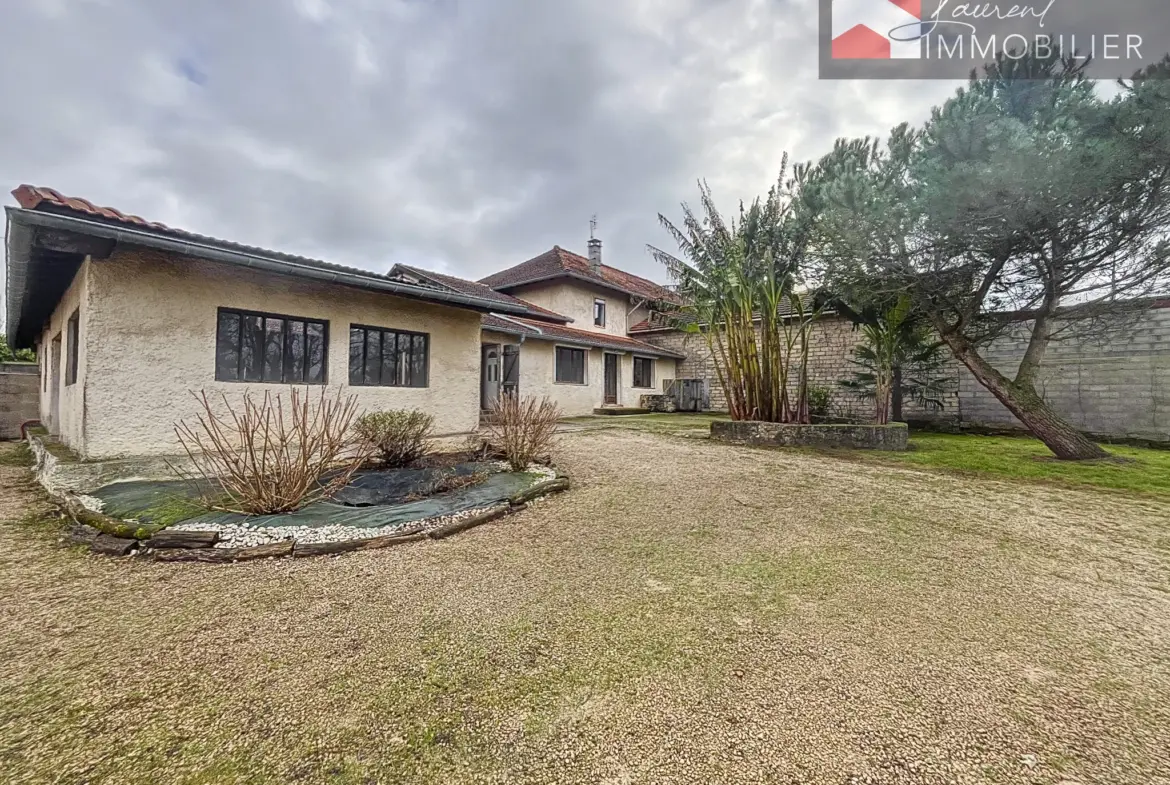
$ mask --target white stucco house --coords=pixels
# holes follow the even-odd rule
[[[481,412],[505,389],[554,398],[567,415],[586,414],[603,405],[637,405],[640,393],[657,391],[675,375],[679,355],[629,337],[627,328],[645,318],[648,303],[673,294],[651,282],[600,264],[600,243],[592,241],[591,260],[558,248],[476,283],[403,265],[376,273],[193,234],[27,184],[13,191],[19,206],[7,208],[5,317],[8,341],[16,348],[35,347],[40,358],[40,421],[87,460],[177,452],[173,424],[198,412],[193,390],[238,399],[246,390],[279,392],[293,385],[341,387],[365,409],[416,408],[433,415],[438,434],[472,433],[479,425]]]

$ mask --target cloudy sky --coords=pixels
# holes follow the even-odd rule
[[[706,177],[726,209],[767,189],[786,150],[798,161],[824,153],[837,135],[881,134],[902,120],[919,121],[954,85],[937,82],[829,82],[816,79],[816,0],[63,0],[6,2],[0,32],[0,182],[6,191],[25,181],[194,231],[378,271],[399,260],[476,279],[557,245],[584,252],[590,215],[598,213],[607,262],[663,281],[665,274],[645,253],[645,243],[667,243],[656,214],[679,215],[678,202],[694,197],[696,178]]]

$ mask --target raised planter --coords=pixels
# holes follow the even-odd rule
[[[893,423],[885,425],[840,425],[836,424],[814,425],[786,424],[754,421],[716,421],[711,424],[711,439],[725,443],[770,447],[804,447],[866,449],[888,451],[906,451],[908,444],[908,426],[903,423]]]

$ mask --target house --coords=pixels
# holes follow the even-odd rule
[[[174,423],[200,412],[193,391],[238,402],[246,390],[278,393],[292,385],[340,387],[365,409],[416,408],[433,415],[438,434],[474,432],[483,407],[504,387],[518,388],[522,394],[550,395],[570,414],[584,413],[606,402],[636,403],[636,394],[673,377],[677,354],[627,337],[623,329],[641,301],[612,267],[586,273],[578,288],[604,303],[600,319],[578,328],[575,306],[564,315],[540,298],[558,289],[572,290],[578,280],[565,272],[560,283],[549,276],[530,302],[511,294],[518,286],[476,283],[399,264],[381,274],[194,234],[42,188],[22,185],[13,192],[19,207],[7,207],[6,332],[12,346],[38,348],[41,421],[65,443],[86,459],[175,453]],[[581,257],[566,256],[573,268]]]
[[[541,310],[529,317],[492,313],[483,317],[484,374],[481,402],[486,408],[502,389],[517,385],[524,394],[546,395],[556,400],[567,415],[587,414],[602,406],[638,407],[642,395],[662,392],[664,383],[675,379],[683,353],[632,338],[629,328],[648,319],[653,303],[678,300],[673,292],[651,281],[601,263],[601,241],[591,239],[588,259],[557,246],[527,261],[482,279],[479,283]],[[498,375],[494,369],[497,357],[501,366]]]

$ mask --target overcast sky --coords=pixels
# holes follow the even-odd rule
[[[556,244],[584,253],[590,215],[597,213],[607,263],[663,281],[666,273],[645,253],[645,243],[668,244],[656,214],[678,217],[680,200],[694,198],[696,178],[707,177],[725,211],[767,189],[786,150],[798,161],[825,153],[838,135],[883,134],[900,120],[920,121],[954,86],[938,82],[818,81],[814,0],[181,0],[28,0],[5,2],[0,30],[0,181],[6,192],[23,182],[49,186],[183,229],[375,270],[403,261],[475,279],[528,258]]]

